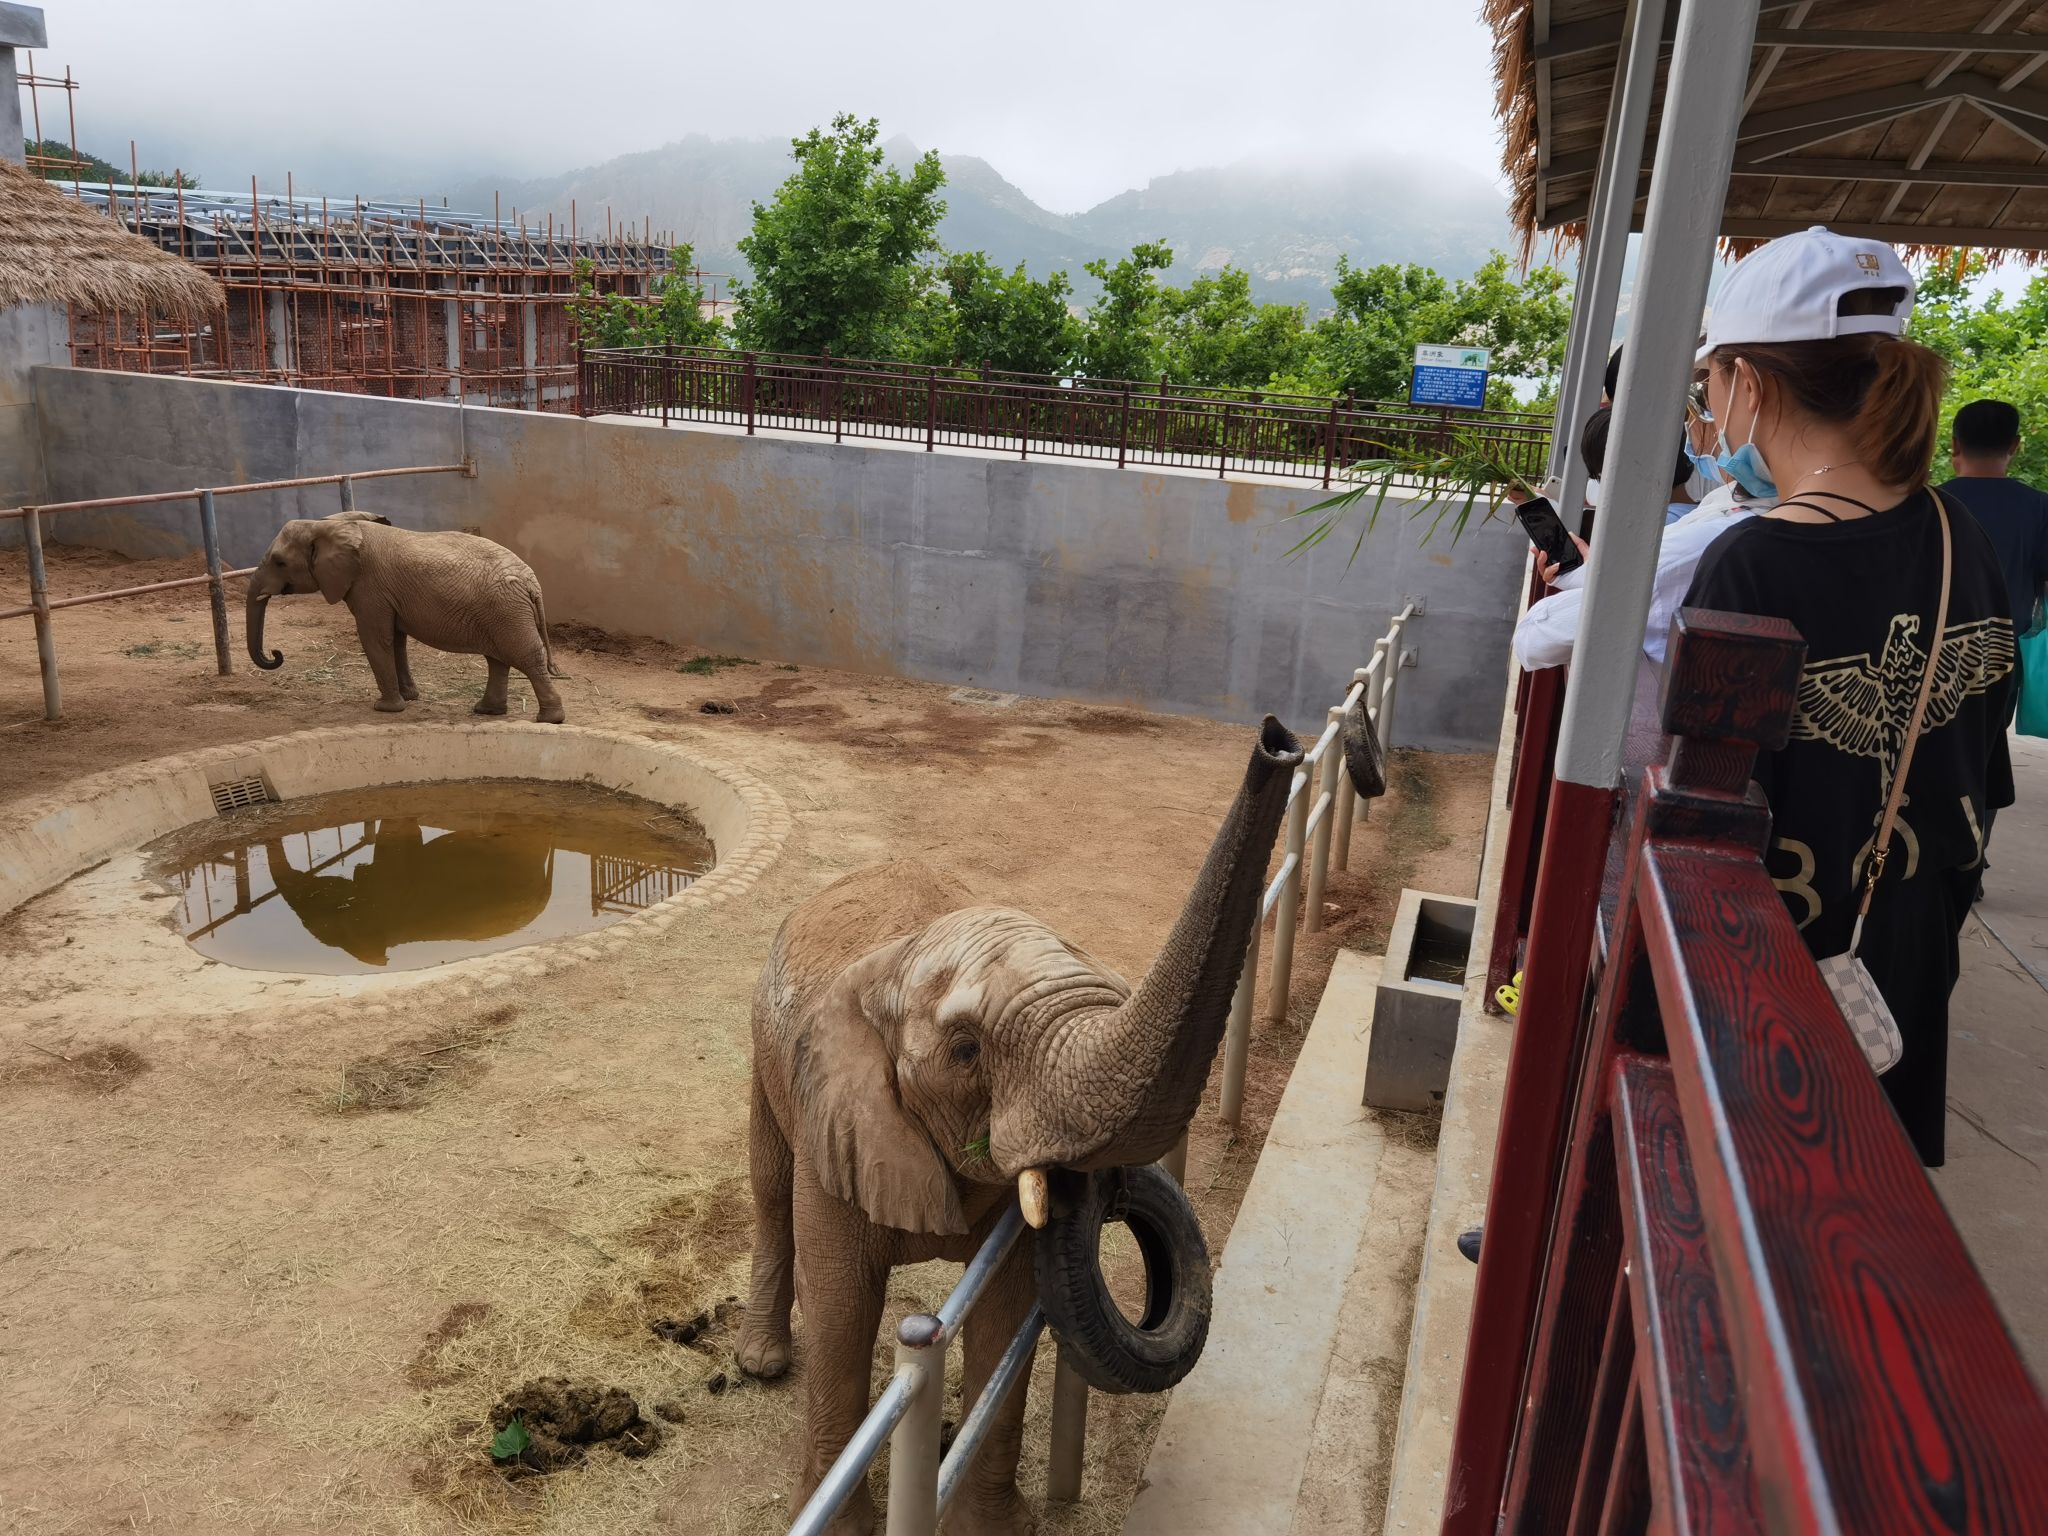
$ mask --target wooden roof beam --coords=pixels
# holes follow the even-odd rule
[[[1969,164],[1906,164],[1830,158],[1780,158],[1757,162],[1738,158],[1732,174],[1827,180],[1850,180],[1911,186],[1924,184],[2015,188],[2048,189],[2048,166],[2025,167]]]
[[[1989,226],[1963,226],[1945,223],[1930,226],[1885,222],[1829,221],[1828,227],[1836,233],[1879,240],[1896,245],[1976,246],[1991,249],[2048,250],[2048,228]],[[1810,217],[1779,218],[1727,216],[1720,231],[1724,237],[1746,239],[1772,239],[1806,230],[1816,221]]]
[[[1538,62],[1575,56],[1618,46],[1622,38],[1625,18],[1622,10],[1612,15],[1549,27],[1547,36],[1534,39],[1530,57]],[[1799,9],[1806,0],[1766,0],[1758,9],[1765,14]],[[1667,16],[1664,26],[1664,41],[1669,44],[1675,36],[1676,16],[1675,11]]]
[[[1847,51],[1960,52],[1963,59],[1979,54],[2030,55],[2048,53],[2048,34],[2007,34],[1989,37],[1972,33],[1760,28],[1755,36],[1758,46],[1787,49],[1823,49]]]

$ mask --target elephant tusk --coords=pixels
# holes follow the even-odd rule
[[[1027,1224],[1035,1230],[1045,1228],[1049,1214],[1049,1193],[1046,1172],[1039,1168],[1028,1168],[1018,1176],[1018,1196],[1023,1216]]]

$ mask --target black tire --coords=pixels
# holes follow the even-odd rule
[[[1194,1368],[1206,1343],[1213,1302],[1208,1250],[1197,1218],[1181,1187],[1158,1165],[1140,1165],[1073,1178],[1072,1199],[1055,1204],[1055,1213],[1037,1237],[1035,1266],[1040,1305],[1071,1366],[1093,1387],[1111,1393],[1155,1393],[1173,1388]],[[1146,1297],[1142,1318],[1135,1323],[1124,1316],[1102,1277],[1099,1246],[1102,1227],[1121,1220],[1136,1238],[1145,1271]]]

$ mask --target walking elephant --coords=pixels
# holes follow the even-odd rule
[[[487,686],[474,711],[485,716],[506,714],[509,672],[516,667],[532,684],[541,723],[561,723],[565,717],[552,662],[540,585],[532,569],[510,551],[481,536],[455,532],[426,533],[399,529],[377,514],[345,512],[322,519],[297,519],[284,524],[249,582],[246,603],[247,645],[253,663],[268,671],[283,664],[280,652],[263,653],[263,627],[267,604],[273,596],[317,591],[330,603],[347,602],[379,690],[376,710],[397,713],[418,696],[406,658],[409,637],[447,652],[484,655],[489,667]]]
[[[1023,912],[975,904],[958,882],[917,862],[899,862],[847,876],[796,908],[778,932],[754,998],[750,1147],[756,1230],[751,1289],[738,1349],[743,1370],[778,1377],[791,1365],[791,1304],[803,1302],[806,1416],[796,1501],[807,1499],[868,1408],[873,1350],[892,1265],[971,1257],[1000,1218],[1019,1179],[1152,1162],[1172,1148],[1191,1121],[1227,1020],[1300,746],[1269,716],[1240,788],[1165,947],[1137,988]],[[1014,1479],[1026,1399],[1021,1385],[1006,1402],[948,1517],[948,1532],[1011,1536],[1030,1528]],[[982,1295],[966,1325],[962,1404],[974,1401],[1033,1302],[1034,1239],[1028,1231]],[[832,1530],[870,1532],[874,1509],[861,1483]]]

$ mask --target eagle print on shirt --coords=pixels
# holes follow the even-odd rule
[[[1918,639],[1922,621],[1918,614],[1895,614],[1880,656],[1865,653],[1808,663],[1802,675],[1791,739],[1822,742],[1854,756],[1878,759],[1888,787],[1905,740],[1929,658]],[[1965,698],[1986,693],[2013,670],[2015,655],[2013,628],[2004,617],[1993,617],[1950,627],[1942,637],[1923,731],[1932,731],[1955,719]]]

